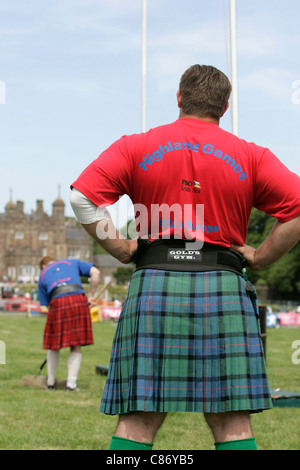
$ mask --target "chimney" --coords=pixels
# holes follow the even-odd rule
[[[19,214],[23,214],[24,210],[24,202],[19,200],[18,200],[16,204],[17,210]]]
[[[36,203],[37,204],[36,207],[36,212],[38,213],[42,213],[44,212],[43,205],[43,200],[37,200]]]

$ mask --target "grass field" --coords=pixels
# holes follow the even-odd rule
[[[111,346],[116,324],[106,321],[99,323],[93,323],[94,339],[95,345],[83,348],[83,359],[79,380],[80,392],[70,392],[59,390],[52,391],[20,386],[20,381],[24,376],[36,374],[45,357],[45,352],[42,348],[42,341],[45,318],[37,316],[32,318],[0,316],[0,340],[6,344],[6,364],[0,366],[0,450],[107,450],[118,419],[98,413],[100,401],[106,377],[95,374],[95,366],[101,364],[108,364]],[[260,450],[300,450],[300,407],[279,407],[275,406],[272,410],[252,416],[252,427]],[[300,393],[300,365],[292,364],[292,343],[296,340],[300,340],[300,329],[281,329],[268,329],[267,344],[267,363],[270,387]],[[214,450],[213,440],[201,414],[169,414],[155,441],[154,450]],[[68,350],[61,350],[61,359],[58,371],[58,379],[65,379]],[[46,376],[46,367],[41,374]]]

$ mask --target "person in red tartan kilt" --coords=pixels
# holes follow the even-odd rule
[[[42,306],[48,306],[48,313],[44,333],[43,346],[47,351],[47,389],[54,389],[56,384],[56,373],[60,356],[60,349],[69,347],[68,367],[67,390],[77,390],[77,381],[82,359],[81,347],[93,344],[93,335],[90,308],[93,303],[96,290],[100,282],[100,271],[93,264],[75,259],[67,259],[55,260],[49,256],[45,256],[40,261],[41,272],[38,285],[40,302]],[[81,283],[81,277],[89,277],[90,289],[87,297]]]

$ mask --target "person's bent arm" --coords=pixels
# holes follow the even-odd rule
[[[132,261],[132,257],[137,248],[137,240],[128,240],[123,237],[116,229],[110,217],[109,216],[97,222],[90,224],[82,224],[83,227],[92,238],[104,249],[110,254],[121,262],[127,264]]]
[[[99,269],[94,266],[92,266],[90,270],[90,274],[89,283],[90,284],[88,298],[90,303],[93,303],[97,288],[100,282],[101,278],[101,274]]]
[[[114,257],[125,264],[130,263],[133,255],[137,248],[137,240],[126,240],[115,228],[108,211],[104,208],[98,207],[85,196],[76,189],[74,187],[71,193],[70,202],[77,219],[89,235],[103,248]]]
[[[259,271],[271,265],[292,249],[300,239],[300,216],[285,223],[279,223],[277,220],[270,233],[263,243],[257,249],[247,245],[241,247],[232,244],[233,249],[243,255],[247,261],[249,267],[254,270]]]

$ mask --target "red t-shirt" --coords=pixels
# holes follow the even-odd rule
[[[150,234],[150,238],[166,237],[175,233],[175,237],[194,238],[210,243],[226,246],[233,244],[243,245],[246,239],[248,222],[253,206],[282,222],[286,222],[300,215],[300,180],[298,176],[287,169],[270,150],[245,141],[221,129],[218,125],[191,118],[181,118],[173,123],[155,128],[141,134],[124,136],[113,144],[86,168],[72,186],[76,188],[98,206],[106,206],[114,203],[123,195],[127,194],[134,204],[139,235]]]

